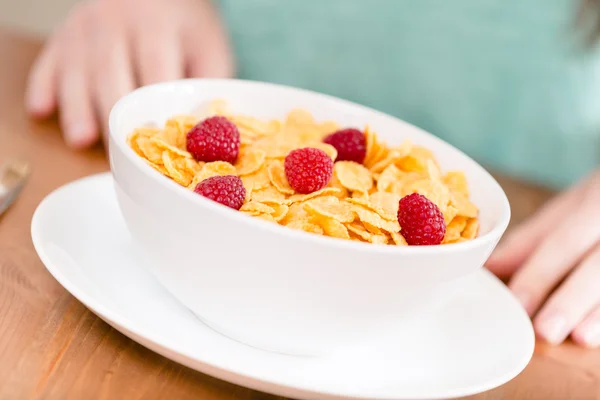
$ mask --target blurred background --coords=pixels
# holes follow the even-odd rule
[[[372,7],[372,0],[218,0],[220,15],[231,39],[240,78],[279,83],[319,91],[370,106],[403,119],[436,135],[456,146],[492,170],[558,189],[565,188],[597,166],[600,146],[600,98],[597,94],[600,83],[600,46],[581,49],[574,38],[587,30],[588,23],[574,29],[574,17],[583,1],[598,8],[593,15],[600,16],[600,0],[455,0],[378,0],[379,7]],[[72,7],[84,0],[0,0],[0,28],[44,38],[64,21]],[[200,40],[188,40],[189,52],[202,57],[203,52],[194,50]],[[357,25],[374,27],[362,33]]]
[[[40,36],[48,34],[58,24],[64,19],[67,14],[69,9],[80,0],[0,0],[0,27],[5,27],[25,32],[33,35]]]

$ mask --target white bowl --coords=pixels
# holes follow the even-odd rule
[[[481,267],[504,233],[510,218],[509,204],[501,187],[482,167],[454,147],[407,123],[369,108],[317,93],[271,84],[245,81],[197,79],[164,83],[141,88],[126,96],[115,105],[110,116],[110,158],[119,204],[135,245],[159,281],[178,299],[209,326],[238,341],[267,350],[294,355],[325,355],[367,342],[376,342],[377,335],[410,323],[417,316],[423,316],[434,306],[449,300],[457,280]],[[444,171],[457,168],[466,172],[474,204],[480,206],[480,236],[472,241],[452,245],[415,247],[381,246],[316,236],[252,218],[212,202],[180,186],[152,169],[126,145],[126,136],[135,128],[148,123],[162,124],[173,115],[193,112],[201,105],[216,98],[225,98],[235,111],[265,118],[280,118],[293,108],[308,109],[317,120],[332,119],[344,126],[362,127],[367,124],[392,146],[408,138],[432,150]]]

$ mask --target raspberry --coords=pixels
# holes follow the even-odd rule
[[[436,245],[441,243],[446,232],[446,228],[443,214],[436,205],[424,196],[417,193],[413,193],[402,198],[399,203],[398,220],[401,227],[401,233],[409,245]]]
[[[314,192],[323,188],[327,185],[332,176],[333,170],[333,161],[325,152],[319,149],[307,147],[308,148],[297,149],[292,151],[286,156],[284,166],[286,176],[291,187],[298,193],[306,194]]]
[[[324,138],[324,142],[335,147],[338,153],[336,161],[353,161],[362,164],[366,155],[366,142],[365,135],[357,129],[352,128],[348,128],[333,133]]]
[[[241,208],[245,200],[246,195],[246,191],[240,178],[232,175],[225,176],[216,176],[208,178],[200,182],[193,191],[205,197],[228,207],[238,210]]]
[[[240,144],[240,135],[236,126],[226,118],[221,116],[215,116],[206,119],[195,126],[187,133],[186,140],[186,145],[187,149],[197,161],[211,162],[214,161],[224,161],[234,164],[238,157]]]

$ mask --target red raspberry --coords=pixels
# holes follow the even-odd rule
[[[402,198],[399,203],[398,220],[401,227],[401,233],[409,245],[437,245],[441,243],[446,232],[446,228],[443,214],[437,206],[423,195],[417,193],[413,193]]]
[[[205,162],[220,161],[224,161],[234,164],[238,157],[240,144],[240,135],[236,126],[226,118],[221,116],[215,116],[206,119],[195,126],[187,133],[186,142],[187,149],[196,160]]]
[[[333,161],[325,152],[319,149],[306,147],[308,148],[297,149],[292,151],[286,156],[284,166],[286,176],[291,187],[298,193],[307,194],[317,191],[325,187],[328,183],[332,176],[333,170]]]
[[[351,128],[340,130],[325,137],[324,142],[335,147],[338,153],[336,161],[353,161],[362,164],[366,155],[366,142],[365,135],[357,129]]]
[[[246,196],[246,191],[240,178],[232,175],[225,176],[216,176],[208,178],[200,182],[193,191],[205,197],[228,207],[238,210],[242,207]]]

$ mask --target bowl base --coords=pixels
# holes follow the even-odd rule
[[[390,340],[401,332],[405,334],[409,331],[420,329],[421,325],[429,323],[430,318],[436,318],[440,309],[444,307],[453,300],[461,284],[462,279],[438,285],[439,296],[435,296],[419,299],[410,310],[404,309],[398,317],[379,327],[376,331],[357,335],[348,340],[341,339],[335,344],[325,339],[323,343],[312,343],[312,346],[306,343],[291,347],[287,346],[281,347],[281,343],[270,344],[262,340],[253,340],[247,336],[241,335],[239,331],[233,332],[209,320],[182,304],[190,313],[204,325],[220,335],[248,347],[265,352],[292,357],[312,358],[333,357],[342,354],[346,355],[359,352],[376,352],[383,346],[381,350],[385,350]]]

